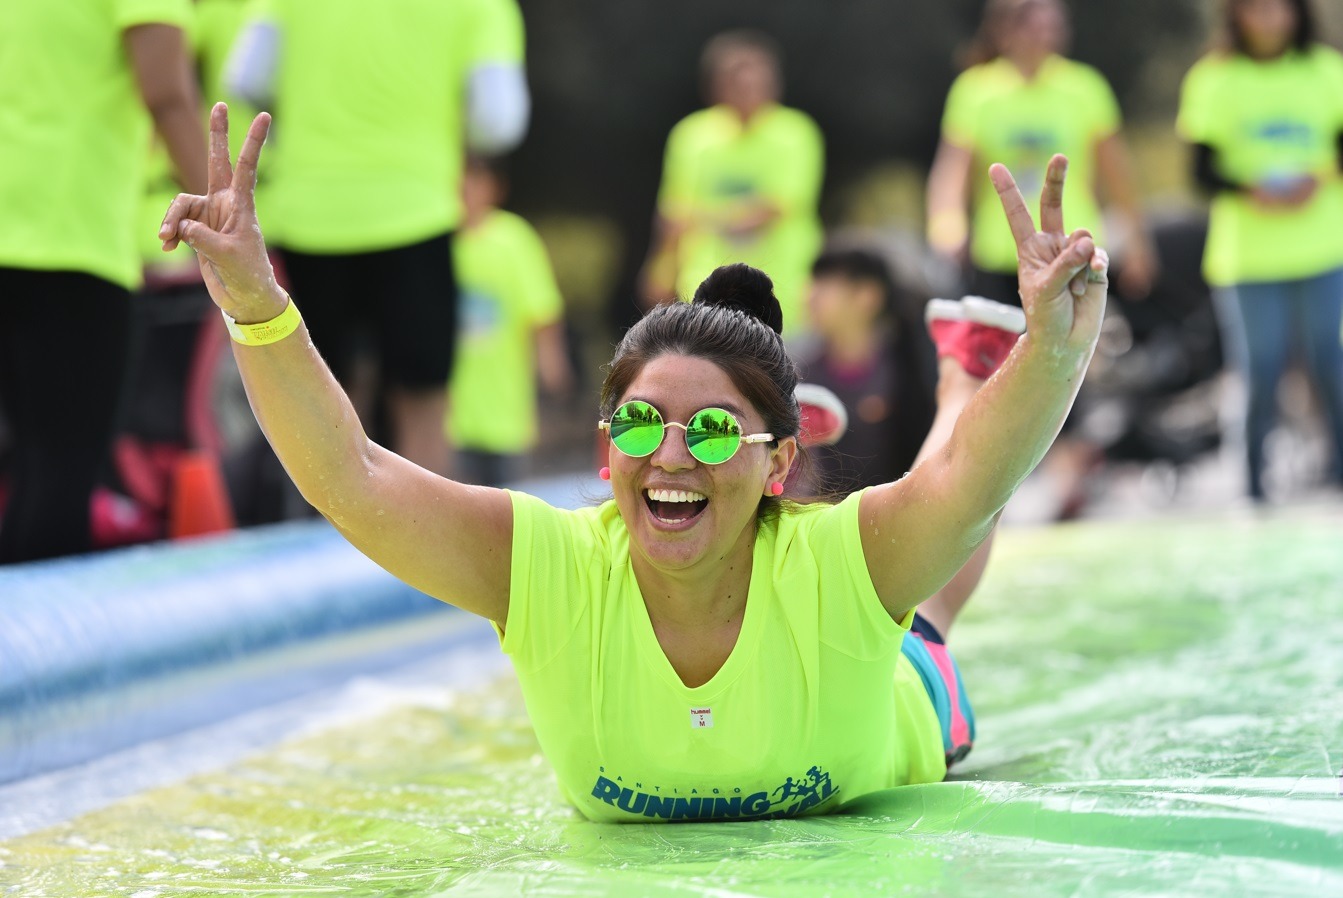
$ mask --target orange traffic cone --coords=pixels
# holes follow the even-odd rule
[[[173,486],[169,512],[168,535],[173,540],[232,529],[235,525],[233,514],[217,458],[209,453],[193,450],[184,453],[178,461],[173,472]]]

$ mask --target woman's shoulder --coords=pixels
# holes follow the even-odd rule
[[[536,496],[523,492],[510,490],[515,524],[515,543],[520,539],[538,540],[556,550],[568,549],[579,551],[597,549],[610,550],[615,546],[626,545],[628,536],[614,499],[573,509],[559,508]]]
[[[1343,75],[1343,53],[1329,45],[1317,43],[1306,48],[1302,55],[1313,65],[1323,69],[1333,76]]]
[[[1055,78],[1091,91],[1103,91],[1108,93],[1112,90],[1109,81],[1099,69],[1087,63],[1078,60],[1056,55],[1048,63]]]
[[[779,552],[786,553],[806,547],[816,548],[843,541],[850,536],[858,539],[857,518],[860,493],[854,493],[835,501],[817,500],[801,502],[785,501],[777,514],[766,519],[761,525],[769,530]]]

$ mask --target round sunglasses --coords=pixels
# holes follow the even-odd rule
[[[728,411],[718,408],[705,408],[693,414],[687,424],[665,422],[656,408],[644,401],[632,400],[619,405],[609,420],[599,421],[598,428],[608,430],[615,447],[624,454],[636,458],[649,456],[661,445],[668,427],[678,427],[683,430],[688,450],[695,459],[707,465],[723,464],[734,456],[742,444],[774,441],[772,433],[744,435],[737,419]]]

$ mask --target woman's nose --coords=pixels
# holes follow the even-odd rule
[[[689,452],[685,434],[685,429],[683,425],[673,423],[665,426],[664,433],[662,441],[651,457],[651,463],[664,470],[671,471],[688,469],[697,462]]]

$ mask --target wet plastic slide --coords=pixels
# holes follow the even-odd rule
[[[188,549],[144,550],[0,578],[0,770],[0,896],[420,895],[984,895],[1343,895],[1343,514],[1308,510],[1264,518],[1100,524],[1003,532],[985,584],[952,637],[979,719],[979,743],[949,782],[868,795],[829,817],[733,824],[593,825],[562,804],[490,633],[455,612],[417,606],[328,534],[295,528],[281,560],[251,533]],[[133,587],[153,601],[143,607],[125,595]]]

